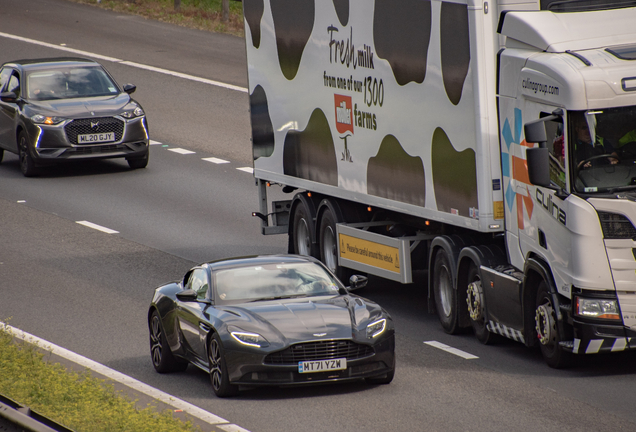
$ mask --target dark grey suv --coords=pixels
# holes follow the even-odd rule
[[[39,167],[63,161],[84,158],[125,158],[132,169],[147,167],[149,152],[149,135],[146,117],[142,107],[129,96],[137,89],[131,84],[120,86],[102,65],[94,61],[80,58],[54,58],[25,60],[5,63],[0,69],[0,163],[5,150],[19,155],[21,171],[26,176],[36,175]]]

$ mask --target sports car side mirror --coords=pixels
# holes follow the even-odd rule
[[[197,294],[194,290],[190,289],[187,289],[176,293],[177,300],[178,299],[182,301],[197,301]]]
[[[349,290],[353,290],[361,288],[367,285],[368,281],[368,278],[364,276],[360,275],[352,275],[349,280],[350,285]]]

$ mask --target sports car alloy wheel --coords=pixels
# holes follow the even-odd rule
[[[210,377],[213,389],[217,397],[223,397],[232,396],[238,394],[238,385],[230,385],[225,361],[223,348],[219,337],[217,333],[215,333],[210,340],[208,351],[208,356],[210,371]]]
[[[174,371],[184,371],[187,367],[187,362],[179,361],[175,359],[166,343],[164,334],[162,330],[160,317],[156,311],[154,311],[150,320],[150,348],[153,365],[158,372],[162,373]]]

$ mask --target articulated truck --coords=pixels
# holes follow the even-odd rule
[[[416,271],[427,271],[428,312],[437,314],[444,330],[451,335],[469,327],[483,344],[502,336],[540,349],[548,365],[557,368],[568,366],[575,355],[624,351],[636,348],[636,2],[620,0],[527,1],[523,0],[243,0],[255,179],[259,194],[258,216],[263,234],[287,234],[290,253],[316,256],[345,281],[356,271],[408,284]]]

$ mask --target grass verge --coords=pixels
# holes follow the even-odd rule
[[[118,392],[104,380],[92,376],[89,371],[80,373],[69,371],[58,363],[52,364],[46,361],[42,352],[35,346],[15,339],[7,328],[0,325],[0,393],[61,425],[79,432],[110,432],[114,431],[159,432],[200,431],[197,426],[174,417],[172,412],[168,410],[161,412],[151,405],[139,410],[135,401]]]
[[[227,22],[222,22],[222,0],[181,0],[179,10],[175,10],[175,0],[68,0],[78,3],[87,4],[121,13],[135,14],[146,18],[201,30],[234,35],[244,37],[242,2],[230,0],[229,18]]]

